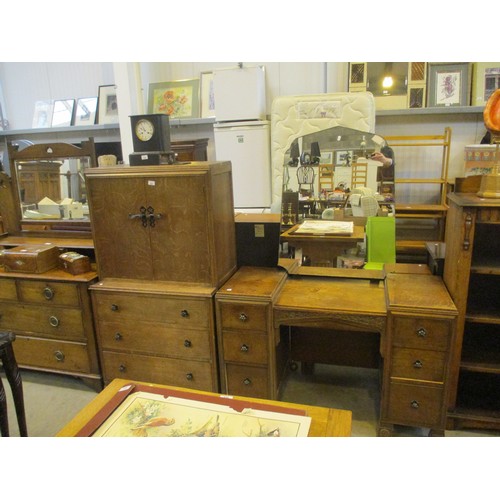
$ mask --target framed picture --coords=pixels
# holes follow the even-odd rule
[[[183,80],[159,83],[152,83],[149,85],[148,104],[148,112],[152,114],[160,113],[161,114],[166,114],[173,118],[198,118],[200,113],[199,104],[199,79]]]
[[[99,124],[107,124],[118,123],[119,119],[116,89],[116,85],[107,85],[103,86],[99,86],[98,99],[97,122]]]
[[[35,107],[32,125],[32,128],[47,128],[51,126],[52,118],[53,102],[50,100],[43,100],[35,102]]]
[[[98,97],[89,97],[87,98],[78,98],[76,105],[75,113],[74,118],[74,125],[76,126],[95,125]]]
[[[333,165],[333,151],[328,151],[324,152],[321,152],[320,163],[322,165]]]
[[[471,106],[484,106],[496,88],[500,88],[500,62],[475,62],[473,66],[472,97]]]
[[[56,100],[54,101],[52,117],[51,124],[52,127],[61,127],[70,126],[72,123],[74,110],[75,100],[73,99],[68,99],[64,100]]]
[[[344,150],[339,150],[334,153],[336,153],[335,162],[335,166],[344,166],[349,167],[353,158],[353,153],[352,151]]]
[[[215,109],[215,102],[214,87],[213,72],[202,72],[200,76],[200,94],[201,118],[208,118],[216,116]]]
[[[467,106],[469,102],[471,74],[470,67],[470,63],[428,63],[429,72],[428,89],[428,107]]]

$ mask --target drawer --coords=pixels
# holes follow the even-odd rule
[[[13,345],[17,363],[21,366],[28,366],[34,368],[50,369],[56,371],[81,373],[83,374],[90,373],[89,356],[86,345],[81,343],[65,342],[54,340],[25,337],[18,335]]]
[[[103,367],[103,372],[105,383],[109,383],[115,378],[123,378],[142,382],[163,384],[199,390],[218,392],[217,382],[212,380],[212,367],[209,362],[195,361],[187,361],[170,358],[103,351],[102,355]]]
[[[0,281],[0,300],[17,300],[16,284],[15,280],[2,278]]]
[[[241,302],[235,303],[225,302],[221,302],[220,306],[222,329],[252,330],[267,332],[267,312],[268,310],[266,305],[249,304]]]
[[[390,385],[388,403],[388,420],[394,423],[400,423],[404,425],[426,427],[439,427],[443,425],[444,412],[443,405],[443,386],[427,386],[416,384],[391,382]]]
[[[223,341],[224,357],[225,361],[232,361],[245,363],[268,364],[268,337],[265,335],[240,332],[223,332]]]
[[[248,397],[265,398],[269,397],[268,368],[234,364],[226,364],[227,390],[228,394]]]
[[[85,340],[85,335],[83,326],[82,313],[80,309],[48,306],[39,306],[20,304],[13,304],[4,302],[0,304],[0,329],[11,330],[29,333],[34,333],[38,336],[44,336],[77,340]]]
[[[104,350],[114,350],[135,351],[192,359],[211,359],[210,341],[211,337],[210,332],[206,330],[192,330],[175,328],[159,323],[141,322],[137,323],[129,322],[114,322],[100,321],[98,331],[100,347]]]
[[[438,382],[443,382],[445,377],[447,353],[442,351],[435,351],[400,348],[393,348],[392,354],[391,373],[391,377],[415,379]]]
[[[92,291],[94,306],[98,319],[109,321],[130,321],[134,324],[138,324],[143,321],[160,322],[183,328],[208,328],[211,323],[210,319],[213,313],[211,299],[200,299],[163,296],[145,296],[134,294],[100,292]]]
[[[409,317],[395,316],[394,321],[393,345],[416,348],[438,350],[443,351],[448,350],[451,333],[451,322],[446,320],[439,320],[420,317]]]
[[[55,305],[79,307],[80,303],[77,285],[69,283],[49,282],[42,281],[18,280],[19,300],[23,302],[46,304],[50,303]]]

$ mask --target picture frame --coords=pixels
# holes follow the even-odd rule
[[[107,85],[99,86],[98,93],[98,100],[96,124],[109,124],[118,123],[119,120],[116,88],[116,85]]]
[[[428,63],[429,72],[428,83],[428,107],[468,106],[469,102],[471,77],[470,63]]]
[[[50,128],[52,120],[53,102],[52,100],[41,100],[35,102],[35,107],[33,119],[32,124],[32,128]]]
[[[473,106],[484,106],[495,89],[500,88],[500,62],[476,62],[472,64],[473,68],[472,94],[471,105]]]
[[[75,99],[64,99],[60,100],[54,100],[53,107],[51,123],[51,127],[65,127],[72,126],[75,103]]]
[[[332,166],[333,164],[333,151],[323,151],[321,152],[320,161],[320,165]]]
[[[201,118],[215,118],[216,114],[215,109],[215,102],[214,83],[213,72],[202,72],[200,75],[200,110]]]
[[[172,118],[198,118],[200,114],[199,97],[199,93],[200,79],[188,79],[166,82],[152,83],[149,85],[148,102],[148,113],[155,114],[159,113],[168,115]]]
[[[96,117],[98,97],[97,97],[92,97],[78,98],[76,103],[74,117],[73,125],[76,126],[95,125]]]
[[[335,166],[345,166],[349,167],[353,158],[353,151],[345,150],[337,150],[339,151],[335,151]]]

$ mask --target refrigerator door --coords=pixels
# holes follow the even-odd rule
[[[228,124],[214,124],[214,134],[216,157],[218,161],[231,161],[232,165],[234,208],[268,208],[271,204],[271,170],[270,147],[270,126],[268,121],[240,123],[235,127]]]

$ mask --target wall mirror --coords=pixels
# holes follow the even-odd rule
[[[363,240],[364,236],[363,222],[367,216],[351,209],[349,199],[353,190],[363,188],[377,196],[382,205],[384,201],[378,193],[380,185],[377,179],[377,169],[381,164],[370,159],[371,154],[378,151],[387,144],[382,136],[372,133],[339,126],[304,135],[295,139],[285,154],[283,169],[283,183],[281,212],[282,234],[282,247],[291,251],[288,256],[297,259],[302,265],[302,274],[307,270],[316,274],[321,274],[321,269],[311,268],[337,268],[337,262],[334,252],[350,245],[357,247],[357,241]],[[299,235],[297,228],[306,221],[327,220],[350,220],[357,224],[358,238],[347,239],[339,246],[325,241],[324,245],[317,245],[317,241],[311,243],[315,233]],[[319,256],[311,261],[308,254],[312,244]],[[300,255],[294,253],[294,248],[300,248]]]
[[[90,232],[90,224],[83,169],[97,166],[94,141],[90,139],[79,146],[63,143],[40,144],[32,145],[20,150],[17,145],[9,143],[8,150],[13,187],[15,208],[18,212],[19,227],[15,228],[19,231],[34,231],[41,230]]]

